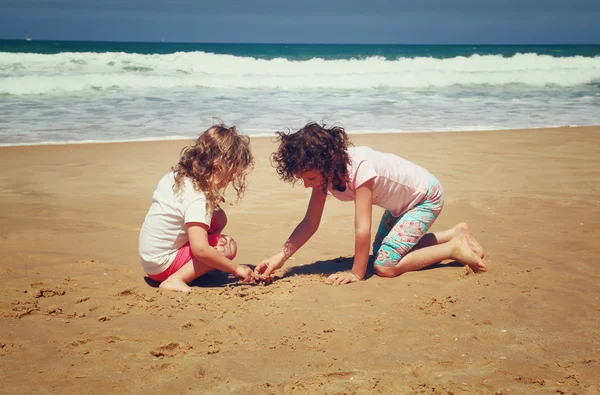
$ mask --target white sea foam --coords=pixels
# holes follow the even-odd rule
[[[561,58],[534,54],[518,54],[508,58],[497,55],[458,57],[446,59],[428,58],[401,58],[391,61],[379,57],[345,60],[332,60],[314,59],[303,61],[292,61],[281,58],[268,60],[198,52],[182,52],[166,55],[147,55],[120,53],[61,53],[52,55],[8,53],[0,53],[0,94],[29,95],[97,90],[202,88],[209,89],[270,89],[293,90],[330,89],[343,90],[401,88],[411,89],[479,85],[496,86],[519,85],[535,87],[555,86],[568,87],[585,84],[600,83],[600,57],[591,58],[578,56]]]
[[[0,53],[0,145],[51,144],[86,142],[133,141],[192,138],[219,118],[249,134],[272,136],[275,130],[300,128],[309,120],[341,124],[350,132],[403,132],[487,130],[563,126],[600,125],[600,57],[571,57],[561,58],[532,54],[520,54],[510,57],[476,55],[446,59],[424,58],[401,58],[391,61],[376,57],[348,60],[322,60],[291,61],[284,59],[265,60],[197,52],[166,55],[144,55],[120,53],[63,53],[52,55]]]

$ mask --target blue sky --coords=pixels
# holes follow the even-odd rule
[[[446,44],[467,43],[471,44],[552,43],[600,43],[600,0],[294,0],[10,0],[0,0],[0,39],[22,39],[26,34],[35,39],[71,40],[150,41],[205,42],[317,43],[433,43]]]

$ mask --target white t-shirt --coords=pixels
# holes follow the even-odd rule
[[[173,190],[175,181],[174,172],[170,172],[161,179],[152,196],[152,203],[141,228],[139,240],[139,253],[142,259],[142,266],[147,274],[159,274],[168,268],[173,261],[179,249],[189,241],[186,224],[190,222],[199,222],[210,225],[211,217],[206,209],[206,198],[203,192],[196,191],[191,181],[185,177],[180,192],[177,196]]]
[[[378,152],[368,147],[361,146],[357,147],[349,147],[348,151],[351,161],[348,168],[349,180],[345,191],[341,192],[336,190],[331,191],[332,195],[343,201],[355,201],[356,189],[365,182],[374,178],[372,203],[390,211],[394,217],[398,217],[418,204],[426,195],[429,188],[429,171],[413,163],[394,154]]]

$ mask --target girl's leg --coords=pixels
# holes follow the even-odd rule
[[[159,286],[160,289],[187,293],[191,291],[191,287],[186,284],[200,277],[215,269],[199,261],[195,258],[192,259],[166,280],[162,282]]]
[[[425,234],[413,248],[412,251],[422,248],[445,243],[450,241],[454,238],[463,235],[468,241],[473,252],[483,259],[485,255],[481,246],[473,236],[467,224],[463,222],[456,225],[452,228],[442,231]]]
[[[374,254],[376,258],[374,268],[378,275],[386,277],[394,277],[406,272],[422,269],[435,263],[448,259],[453,259],[470,267],[475,272],[487,271],[482,259],[484,254],[482,248],[473,237],[466,223],[460,223],[451,229],[434,233],[425,233],[435,221],[443,206],[443,191],[436,178],[430,175],[430,187],[425,200],[399,218],[394,218],[387,210],[384,214],[374,242]]]
[[[210,234],[217,233],[221,233],[225,227],[227,223],[227,217],[225,212],[221,208],[214,210],[210,226],[208,232]]]
[[[188,293],[192,289],[186,284],[216,269],[201,262],[194,257],[159,285],[159,288],[168,290]],[[224,235],[219,235],[217,243],[214,247],[221,253],[229,259],[234,259],[237,253],[237,244],[230,236]]]
[[[412,250],[444,243],[449,241],[460,233],[463,233],[472,239],[472,235],[466,223],[458,223],[455,227],[442,231],[424,234],[417,244],[410,249]],[[386,210],[383,215],[373,244],[373,251],[376,256],[381,246],[383,241],[391,232],[395,225],[399,222],[399,218],[393,217],[391,213]],[[477,242],[473,238],[474,244],[478,245],[481,252],[483,252]],[[414,222],[417,214],[415,214],[413,220]]]
[[[472,249],[467,238],[463,234],[459,234],[446,242],[417,249],[408,253],[402,258],[396,266],[384,266],[374,265],[375,272],[382,277],[394,277],[409,271],[420,270],[440,261],[451,259],[469,266],[475,273],[488,271],[481,257],[476,254]]]

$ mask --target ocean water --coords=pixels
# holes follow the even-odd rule
[[[0,40],[0,145],[15,145],[192,138],[219,119],[251,135],[271,135],[277,130],[298,129],[310,120],[341,125],[351,133],[395,132],[461,131],[568,126],[600,125],[600,45],[507,46],[437,45],[363,45],[131,43]]]

